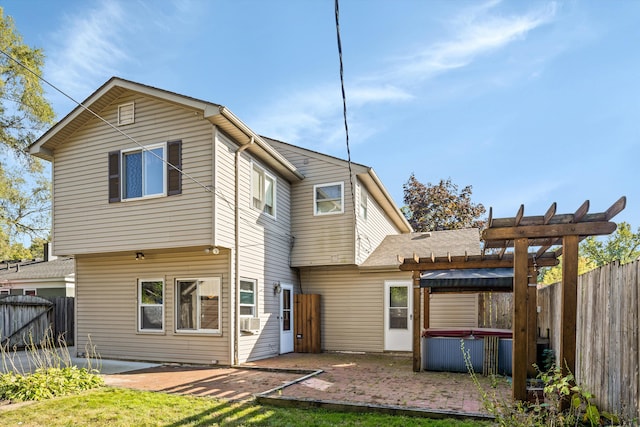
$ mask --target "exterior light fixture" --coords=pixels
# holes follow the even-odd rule
[[[208,254],[218,255],[220,252],[219,248],[215,247],[211,248],[207,248],[203,251]]]
[[[145,259],[144,255],[145,254],[141,252],[137,252],[136,255],[135,259],[138,261],[140,260],[144,260]]]

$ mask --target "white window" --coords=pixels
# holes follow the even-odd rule
[[[152,331],[153,332],[160,332],[164,330],[164,281],[161,279],[146,280],[141,278],[138,282],[138,330],[142,332]]]
[[[10,290],[5,288],[6,289],[0,289],[0,295],[10,295]]]
[[[169,196],[181,194],[182,169],[181,160],[181,140],[151,145],[141,148],[109,152],[108,157],[109,181],[108,179],[109,203],[119,202],[128,199],[138,199],[146,197]]]
[[[254,163],[252,170],[252,206],[257,209],[271,216],[275,216],[276,184],[276,179],[262,168],[255,164]]]
[[[122,154],[123,182],[122,183],[123,199],[129,199],[160,195],[165,195],[165,176],[166,168],[164,163],[165,155],[165,144],[159,144],[135,150],[125,151]]]
[[[37,294],[37,293],[36,289],[24,289],[23,291],[23,295],[36,296]]]
[[[360,193],[359,210],[359,214],[362,219],[366,220],[367,218],[368,196],[368,194],[364,187],[360,186]]]
[[[118,106],[118,116],[117,121],[118,125],[125,125],[134,123],[135,117],[135,106],[134,101],[130,103],[122,104]]]
[[[240,315],[243,316],[256,317],[256,280],[240,279]]]
[[[176,318],[177,331],[182,332],[220,332],[221,328],[221,277],[212,277],[210,278],[188,279],[177,279],[176,282],[177,320]]]
[[[333,183],[318,185],[314,185],[314,215],[338,214],[343,213],[344,199],[343,182],[336,182],[338,183]]]

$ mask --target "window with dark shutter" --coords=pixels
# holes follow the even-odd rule
[[[180,171],[182,169],[181,160],[181,141],[171,141],[167,143],[168,158],[167,173],[167,196],[176,195],[181,193],[181,189],[182,175]]]
[[[108,179],[109,193],[109,203],[118,202],[121,200],[120,191],[120,151],[116,151],[108,153],[109,163],[109,175]]]

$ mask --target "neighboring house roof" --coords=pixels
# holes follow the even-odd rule
[[[0,287],[4,284],[16,281],[22,281],[36,279],[63,278],[74,275],[74,258],[60,258],[55,260],[29,263],[23,263],[9,264],[8,269],[0,269]]]
[[[403,213],[399,210],[392,197],[386,189],[376,174],[372,167],[357,163],[351,162],[352,170],[365,186],[368,192],[378,203],[401,232],[407,233],[413,230]],[[320,158],[326,161],[346,167],[349,161],[343,159],[291,144],[271,138],[262,136],[263,138],[277,149],[279,144],[286,146],[293,150],[303,151],[308,155],[313,157]]]
[[[130,91],[136,92],[174,104],[199,111],[203,117],[230,135],[241,145],[249,145],[248,150],[280,173],[287,179],[291,181],[301,180],[305,177],[283,156],[275,150],[224,106],[116,77],[112,77],[66,116],[52,127],[33,144],[28,148],[31,154],[49,161],[53,161],[53,153],[55,148],[66,141],[69,137],[91,119],[96,117],[105,108],[125,92]]]
[[[396,268],[401,264],[397,257],[410,258],[416,254],[420,256],[428,256],[432,254],[437,257],[449,255],[453,256],[466,255],[477,255],[481,254],[479,229],[475,228],[464,229],[413,233],[387,236],[382,242],[361,265],[360,268],[367,269],[375,269]]]

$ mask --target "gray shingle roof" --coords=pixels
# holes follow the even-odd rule
[[[387,236],[382,242],[360,266],[362,268],[374,268],[397,267],[400,263],[397,258],[399,255],[405,258],[411,258],[415,254],[421,257],[429,257],[432,253],[437,257],[450,255],[455,256],[465,255],[465,250],[468,255],[477,255],[481,254],[479,229],[475,228],[457,230],[435,231],[427,233],[412,233]]]
[[[62,278],[74,274],[74,262],[73,258],[60,258],[46,262],[38,262],[20,265],[16,272],[16,267],[12,265],[8,270],[4,269],[0,270],[0,282],[8,280],[33,279],[56,278]]]

